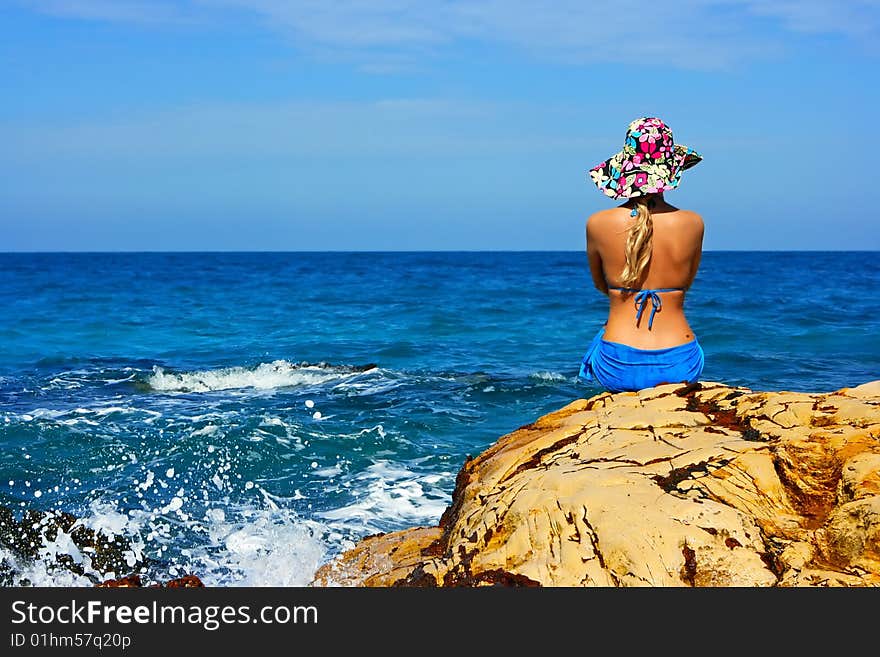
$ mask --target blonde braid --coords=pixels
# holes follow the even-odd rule
[[[634,288],[642,277],[650,261],[652,254],[653,221],[649,207],[649,201],[653,205],[648,197],[638,197],[636,201],[637,217],[635,223],[629,230],[625,253],[626,262],[621,277],[621,287]]]

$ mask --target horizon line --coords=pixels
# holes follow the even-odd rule
[[[585,249],[580,249],[362,249],[358,250],[342,249],[268,250],[239,250],[227,249],[203,250],[32,250],[0,251],[0,255],[105,255],[116,254],[120,255],[143,254],[167,255],[178,254],[373,254],[480,253],[585,253]],[[704,253],[880,253],[880,249],[828,249],[817,248],[813,249],[702,249]]]

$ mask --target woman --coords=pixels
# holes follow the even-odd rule
[[[609,297],[609,317],[593,340],[582,362],[579,376],[588,381],[594,380],[610,392],[633,391],[665,383],[696,382],[705,365],[703,351],[685,317],[683,308],[685,293],[696,276],[702,251],[703,221],[698,214],[671,206],[664,198],[664,192],[678,187],[682,171],[695,165],[703,159],[696,151],[674,143],[671,129],[657,117],[641,117],[629,125],[623,150],[589,171],[593,181],[609,198],[626,200],[621,206],[600,211],[589,217],[586,227],[587,252],[591,274],[596,288]]]

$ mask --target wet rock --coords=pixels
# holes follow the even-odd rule
[[[188,575],[180,578],[173,579],[163,583],[158,583],[150,585],[151,588],[203,588],[204,584],[196,575]],[[139,575],[132,575],[130,576],[114,579],[109,579],[95,586],[102,588],[139,588],[144,586]]]
[[[143,561],[132,561],[133,552],[128,540],[117,536],[109,537],[103,532],[97,532],[77,522],[77,517],[64,512],[27,510],[17,517],[13,510],[0,505],[0,547],[8,551],[8,556],[0,560],[0,582],[5,586],[31,583],[21,580],[20,566],[41,558],[49,571],[63,570],[95,580],[95,572],[102,574],[134,572],[144,565]],[[73,548],[67,552],[46,549],[63,538]],[[87,557],[89,564],[84,563]]]
[[[139,588],[143,586],[140,576],[136,575],[131,575],[129,576],[106,580],[96,585],[97,587],[104,588]]]

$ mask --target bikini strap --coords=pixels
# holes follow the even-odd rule
[[[611,289],[626,292],[631,292],[636,293],[634,299],[636,311],[636,324],[638,324],[641,318],[647,302],[650,298],[652,307],[650,315],[648,328],[651,330],[655,313],[662,309],[662,302],[658,293],[677,291],[685,291],[685,288],[665,288],[647,289],[639,290],[631,288],[615,287],[608,287]]]

